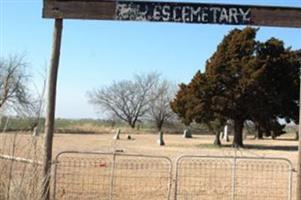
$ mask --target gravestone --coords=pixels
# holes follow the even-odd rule
[[[229,134],[228,125],[225,125],[223,135],[223,140],[229,142],[230,141],[229,136]]]
[[[164,140],[163,139],[163,131],[160,131],[159,133],[159,137],[157,142],[160,146],[164,146],[165,144]]]
[[[35,137],[39,136],[39,126],[35,126],[33,130],[33,132],[32,136]]]
[[[183,138],[192,138],[192,134],[190,129],[186,128],[188,129],[185,129],[183,134]]]
[[[115,136],[112,138],[115,140],[119,140],[120,139],[120,135],[121,131],[120,129],[117,129]]]

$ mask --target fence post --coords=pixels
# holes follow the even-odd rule
[[[237,150],[235,147],[235,153],[233,161],[232,176],[232,200],[235,200],[236,186],[236,177],[237,179],[236,175],[237,159]]]
[[[62,19],[55,19],[54,31],[53,36],[53,43],[51,59],[49,74],[48,80],[47,109],[46,113],[45,130],[44,140],[43,153],[43,181],[41,199],[48,200],[50,199],[50,177],[51,169],[52,151],[53,137],[55,118],[56,89],[57,78],[59,63],[60,52],[63,21]]]
[[[113,156],[113,160],[111,172],[111,176],[110,187],[110,198],[108,199],[113,200],[113,195],[114,189],[113,191],[114,185],[114,179],[115,173],[115,169],[116,155],[114,151]]]
[[[293,174],[293,167],[291,163],[289,162],[288,161],[289,169],[289,175],[288,180],[289,178],[288,183],[289,183],[288,186],[288,200],[292,200],[292,188]]]

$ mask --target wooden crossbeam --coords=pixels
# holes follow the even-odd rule
[[[218,24],[241,25],[271,26],[282,27],[301,27],[301,8],[285,7],[257,6],[222,4],[189,3],[177,2],[162,2],[140,1],[124,1],[102,0],[44,0],[43,17],[45,18],[74,19],[86,19],[109,20],[132,21],[168,22],[206,24]]]

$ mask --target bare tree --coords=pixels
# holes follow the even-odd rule
[[[162,80],[164,81],[158,81],[155,85],[152,90],[152,97],[150,101],[149,107],[150,107],[148,114],[150,119],[155,122],[158,131],[161,131],[163,126],[165,122],[173,117],[174,117],[174,113],[171,108],[170,106],[170,102],[173,98],[175,94],[175,86],[167,80]]]
[[[151,121],[154,121],[157,128],[159,132],[158,144],[161,146],[165,145],[162,128],[165,122],[173,117],[174,117],[174,113],[172,110],[170,106],[170,102],[174,96],[175,94],[176,88],[173,84],[166,80],[160,80],[158,79],[156,83],[152,89],[152,93],[149,106],[148,117]]]
[[[29,103],[28,99],[27,84],[28,76],[26,73],[26,69],[27,65],[24,61],[23,57],[19,56],[10,56],[8,59],[0,58],[0,111],[3,111],[4,107],[7,108],[12,108],[18,110],[19,106],[23,106]]]
[[[133,80],[126,80],[112,83],[112,85],[91,91],[88,92],[89,102],[104,111],[126,122],[133,128],[135,128],[137,122],[146,114],[149,109],[149,105],[151,97],[152,89],[157,82],[159,75],[156,73],[150,73],[148,74],[143,74],[135,75]]]
[[[45,103],[45,99],[46,81],[46,76],[42,74],[41,75],[41,76],[43,79],[42,87],[40,88],[37,87],[34,83],[35,89],[34,91],[31,91],[31,96],[27,105],[23,106],[22,112],[23,112],[26,117],[30,119],[30,128],[32,132],[33,130],[33,136],[38,136],[42,125],[42,120],[41,116],[43,115]]]

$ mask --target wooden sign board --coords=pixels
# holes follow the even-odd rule
[[[139,21],[166,22],[191,23],[210,24],[248,25],[269,26],[294,27],[301,27],[301,8],[279,7],[255,6],[240,5],[220,4],[191,3],[175,2],[161,2],[139,1],[125,1],[103,0],[44,0],[43,16],[44,18],[71,19],[89,19],[112,20]]]

